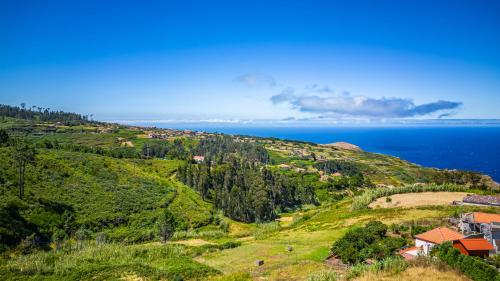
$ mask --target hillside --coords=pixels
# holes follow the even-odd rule
[[[304,280],[319,272],[332,270],[325,264],[333,243],[351,230],[377,220],[389,226],[398,225],[422,228],[446,224],[446,218],[461,212],[475,210],[499,211],[480,207],[454,207],[440,201],[431,206],[422,199],[422,204],[403,204],[404,195],[394,195],[395,204],[386,203],[384,208],[367,209],[368,204],[382,196],[372,197],[380,190],[399,190],[403,193],[429,191],[497,194],[498,186],[488,176],[466,171],[449,171],[422,167],[394,157],[366,152],[347,145],[318,145],[311,143],[245,136],[232,136],[200,132],[135,127],[91,121],[77,114],[24,110],[2,106],[0,119],[0,245],[3,256],[0,260],[0,274],[8,279],[67,280],[95,279],[188,280],[242,280],[265,278],[272,280]],[[389,235],[402,236],[395,249],[411,242],[411,233],[400,234],[390,229]],[[25,159],[24,178],[20,172],[20,159]],[[394,250],[374,259],[392,258]],[[22,177],[25,192],[23,196],[18,192]],[[25,154],[26,150],[34,152],[33,160]],[[444,276],[453,276],[449,269],[444,269]],[[386,272],[371,272],[381,278]],[[407,271],[418,272],[419,264]],[[256,260],[262,260],[264,264],[256,267]],[[343,271],[338,274],[355,274]]]

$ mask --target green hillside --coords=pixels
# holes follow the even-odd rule
[[[87,118],[70,113],[41,112],[0,105],[0,275],[9,280],[191,280],[243,280],[265,278],[272,280],[305,280],[309,275],[326,269],[324,259],[329,255],[332,243],[341,239],[344,234],[378,219],[387,225],[375,224],[378,228],[388,228],[376,238],[387,246],[367,248],[355,261],[393,259],[395,249],[410,243],[412,232],[407,229],[426,229],[433,226],[446,224],[444,218],[466,211],[483,209],[479,207],[424,206],[411,208],[368,209],[368,205],[377,198],[400,193],[434,191],[498,194],[498,186],[488,176],[466,171],[449,171],[422,167],[394,157],[366,152],[346,146],[328,145],[264,138],[126,126],[91,121]],[[254,261],[263,259],[265,264],[257,267]]]

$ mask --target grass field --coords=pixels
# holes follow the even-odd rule
[[[380,220],[387,224],[433,218],[439,218],[451,213],[452,208],[418,209],[413,208],[401,210],[387,209],[368,210],[353,212],[349,211],[350,200],[345,200],[340,203],[325,207],[321,207],[304,212],[297,212],[297,216],[311,217],[299,223],[293,223],[287,226],[263,239],[253,239],[253,237],[247,237],[239,240],[244,243],[239,247],[222,251],[204,254],[196,258],[197,261],[215,268],[225,273],[244,272],[249,272],[254,279],[264,277],[268,280],[305,280],[309,274],[326,269],[324,259],[328,256],[330,247],[335,240],[339,238],[351,227],[364,224],[373,220]],[[255,260],[263,260],[265,265],[259,266],[255,265]],[[289,253],[286,246],[290,246],[294,249]]]
[[[415,193],[397,194],[390,196],[383,197],[379,198],[373,202],[368,206],[371,208],[383,208],[406,207],[428,206],[430,205],[448,205],[455,201],[460,201],[468,194],[464,192],[424,192],[422,193]]]

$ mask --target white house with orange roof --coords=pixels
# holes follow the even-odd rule
[[[451,229],[444,227],[439,227],[429,231],[419,234],[415,236],[415,246],[400,251],[399,254],[406,259],[410,259],[420,255],[428,255],[433,247],[441,244],[448,241],[452,241],[464,238],[464,235]]]
[[[429,231],[419,234],[415,236],[415,247],[422,247],[423,252],[425,255],[429,254],[431,250],[434,246],[439,245],[443,243],[448,241],[452,241],[464,238],[464,235],[451,229],[444,227],[439,227]]]

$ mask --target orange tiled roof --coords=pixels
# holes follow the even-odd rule
[[[407,248],[399,251],[399,255],[403,257],[406,260],[410,260],[416,257],[417,256],[407,253],[414,250],[422,250],[422,247],[418,247],[414,246],[414,247]]]
[[[459,241],[466,249],[470,251],[479,250],[491,250],[495,249],[493,247],[486,239],[482,238],[471,238],[469,239],[459,239]]]
[[[455,231],[445,227],[439,227],[415,236],[418,239],[423,240],[437,244],[440,244],[447,241],[451,241],[460,239],[464,237],[461,233]]]
[[[408,247],[410,248],[403,249],[398,252],[403,253],[404,253],[415,250],[420,250],[423,248],[421,247],[414,246],[412,247]]]
[[[479,212],[474,212],[473,214],[474,222],[477,223],[483,223],[500,222],[500,214],[495,214]]]

